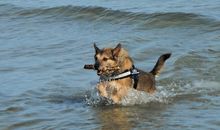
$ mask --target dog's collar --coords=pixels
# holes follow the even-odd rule
[[[137,88],[138,78],[139,72],[135,67],[133,64],[132,68],[121,73],[113,76],[101,76],[100,78],[100,82],[104,82],[109,81],[117,80],[129,77],[131,77],[134,81],[133,89],[134,88],[136,89]]]

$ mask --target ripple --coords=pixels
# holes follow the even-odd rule
[[[11,106],[13,107],[9,107],[4,111],[7,112],[19,112],[24,110],[24,108],[22,107],[17,107],[13,106],[15,107]]]
[[[14,129],[17,128],[15,129],[21,128],[25,128],[33,126],[43,122],[51,121],[54,119],[32,119],[34,120],[29,120],[21,122],[18,122],[13,124],[8,127],[8,129]]]

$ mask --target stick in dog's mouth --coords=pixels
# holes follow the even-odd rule
[[[94,65],[92,64],[85,64],[84,67],[84,69],[91,69],[96,70]]]

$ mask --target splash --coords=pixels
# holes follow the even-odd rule
[[[149,94],[145,92],[141,91],[138,91],[134,89],[129,89],[128,94],[124,97],[120,103],[120,105],[125,106],[129,106],[152,103],[158,103],[167,104],[172,102],[177,96],[192,95],[201,95],[210,93],[218,91],[220,91],[220,83],[213,81],[207,81],[202,80],[198,81],[194,81],[192,82],[180,81],[172,82],[165,86],[157,86],[157,91],[153,94]],[[88,105],[95,106],[101,106],[114,105],[114,103],[109,99],[104,98],[100,97],[96,89],[95,88],[93,89],[88,91],[86,95],[85,96],[86,102]]]
[[[109,99],[105,98],[104,98],[100,96],[99,95],[97,90],[95,87],[91,90],[88,90],[85,95],[85,101],[87,105],[94,106],[106,106],[115,104]]]
[[[172,97],[176,95],[173,93],[168,92],[163,86],[158,86],[158,88],[157,92],[153,94],[149,94],[145,92],[141,91],[138,91],[134,89],[130,89],[129,88],[128,93],[122,100],[119,104],[123,106],[130,106],[138,104],[146,104],[151,102],[162,103],[169,103],[170,97]],[[114,103],[112,101],[112,100],[106,98],[100,97],[97,91],[95,88],[90,91],[89,90],[85,96],[85,99],[87,104],[93,106],[103,106],[114,105]]]
[[[122,99],[121,103],[123,106],[127,106],[139,104],[142,104],[153,103],[151,102],[156,103],[169,103],[171,101],[170,98],[175,96],[175,93],[170,92],[166,90],[164,86],[159,86],[158,85],[157,90],[154,94],[150,94],[143,91],[138,91],[134,89],[130,89],[128,92],[127,96],[126,96]]]

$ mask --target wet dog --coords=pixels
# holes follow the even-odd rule
[[[126,50],[122,48],[121,44],[119,44],[114,48],[109,48],[99,49],[94,43],[95,53],[94,59],[95,59],[94,69],[97,70],[97,74],[100,78],[100,82],[97,84],[97,88],[100,95],[101,96],[108,99],[112,100],[113,102],[117,104],[127,95],[128,91],[128,90],[132,88],[140,91],[144,91],[148,93],[152,94],[156,91],[155,82],[155,76],[159,74],[164,65],[165,61],[171,56],[171,53],[169,53],[161,55],[153,68],[150,72],[145,72],[139,69],[135,68],[134,64],[131,58]]]

